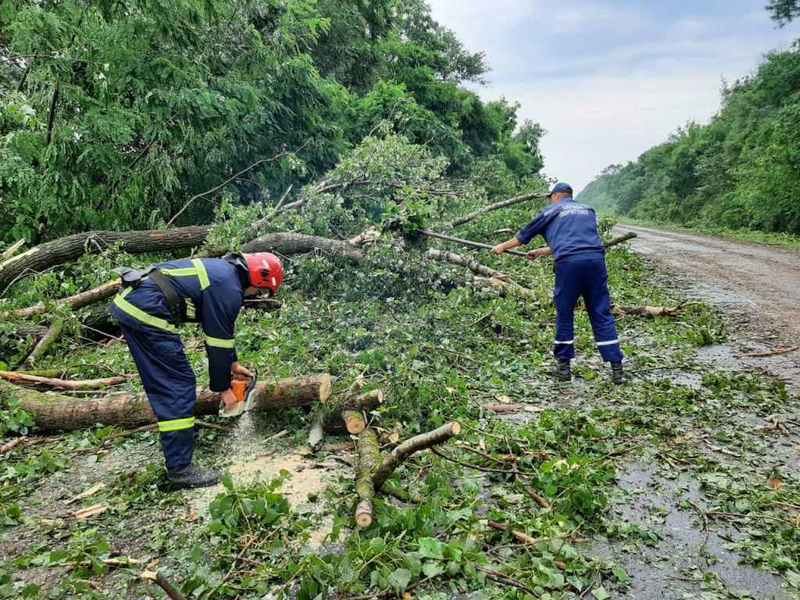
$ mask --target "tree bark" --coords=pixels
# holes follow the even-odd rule
[[[29,369],[36,366],[36,364],[50,349],[56,342],[62,333],[64,326],[64,320],[60,318],[56,318],[52,323],[45,334],[35,346],[30,354],[23,363],[24,367]]]
[[[121,376],[102,379],[84,380],[67,380],[56,378],[45,377],[25,372],[0,371],[0,378],[15,384],[41,386],[64,390],[93,390],[122,384],[128,381],[130,378]]]
[[[132,428],[157,422],[145,395],[129,394],[110,395],[104,398],[92,400],[81,400],[59,395],[48,395],[0,381],[0,396],[15,396],[20,402],[20,407],[33,416],[37,428],[44,431],[59,430],[69,431],[90,428],[97,424],[116,426],[122,428]],[[326,401],[330,397],[332,380],[329,374],[292,378],[259,384],[256,389],[253,410],[265,411],[304,406]],[[208,391],[199,391],[195,410],[195,416],[217,415],[220,403],[219,394]]]
[[[362,252],[347,242],[309,235],[292,233],[272,233],[251,241],[242,247],[242,252],[276,252],[289,255],[305,253],[318,250],[330,255],[341,256],[355,262],[361,262],[364,257]]]
[[[546,198],[546,195],[541,193],[528,193],[509,199],[486,206],[474,212],[454,220],[448,227],[449,230],[471,221],[489,212],[511,206],[534,199],[541,199]]]
[[[503,295],[516,296],[532,302],[537,303],[538,299],[534,291],[513,282],[490,277],[480,277],[476,276],[469,279],[469,283],[476,288],[485,289],[491,289],[496,291]]]
[[[445,442],[460,433],[461,427],[458,422],[451,422],[433,431],[415,436],[402,443],[384,458],[372,477],[372,482],[375,491],[379,491],[385,482],[397,467],[409,457],[417,452]]]
[[[446,262],[451,264],[468,268],[474,273],[485,277],[494,278],[507,281],[509,276],[480,263],[476,260],[454,253],[430,248],[426,254],[427,258],[441,262]]]
[[[52,306],[62,306],[66,305],[75,310],[111,297],[120,289],[120,283],[119,279],[115,279],[95,288],[53,302]],[[41,302],[26,308],[10,311],[7,315],[13,318],[19,318],[23,319],[47,313],[52,308]]]
[[[85,254],[97,252],[120,243],[124,252],[135,254],[187,248],[201,245],[205,240],[211,228],[207,226],[192,226],[165,231],[159,230],[118,232],[112,231],[97,231],[75,234],[42,244],[0,263],[0,292],[12,282],[28,274],[32,274],[76,259]]]
[[[418,230],[418,234],[424,236],[449,242],[476,249],[491,250],[495,247],[489,244],[482,243],[446,235],[429,230]],[[513,250],[509,250],[504,253],[506,254],[525,258],[529,255],[527,253]]]
[[[374,430],[367,428],[359,434],[358,443],[358,461],[356,469],[356,491],[359,498],[355,513],[355,519],[359,528],[367,528],[373,523],[373,501],[375,493],[375,487],[373,483],[373,474],[381,460],[380,453],[380,448],[377,436]]]

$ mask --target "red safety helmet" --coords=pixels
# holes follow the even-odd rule
[[[274,296],[284,282],[284,271],[283,266],[279,258],[273,253],[260,253],[244,254],[243,256],[246,262],[251,285],[257,288],[264,289],[269,289]]]

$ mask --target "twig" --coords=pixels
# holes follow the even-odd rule
[[[757,352],[740,354],[739,357],[757,358],[762,357],[767,357],[781,355],[793,352],[800,350],[800,346],[794,346],[796,347],[784,348],[780,348],[773,351],[763,352]]]
[[[535,597],[536,593],[532,590],[517,580],[493,570],[478,566],[476,568],[487,575],[487,577],[497,582],[523,591]]]
[[[144,571],[141,575],[142,578],[148,581],[155,583],[160,586],[171,600],[186,600],[185,596],[174,587],[162,574],[158,572]]]
[[[28,438],[24,437],[17,437],[6,443],[0,446],[0,455],[10,452],[19,445],[25,443]]]
[[[534,545],[540,541],[523,532],[513,529],[507,525],[498,522],[490,521],[489,520],[488,525],[491,529],[511,533],[513,537],[523,544],[528,545]]]

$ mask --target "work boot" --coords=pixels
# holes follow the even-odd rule
[[[556,368],[554,374],[557,379],[561,381],[571,381],[571,371],[570,360],[558,360]]]
[[[621,362],[617,363],[611,363],[612,371],[612,382],[617,385],[620,385],[624,383],[624,375],[623,366]]]
[[[219,474],[213,470],[195,466],[190,464],[190,465],[181,469],[167,470],[167,480],[169,489],[172,490],[190,489],[204,487],[209,487],[217,484],[220,480]]]

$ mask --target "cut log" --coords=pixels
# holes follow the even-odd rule
[[[384,392],[378,388],[358,395],[349,396],[345,401],[338,405],[331,411],[326,411],[326,418],[324,426],[325,432],[341,434],[344,427],[350,434],[356,435],[364,430],[358,424],[357,420],[350,421],[354,424],[348,427],[348,422],[350,415],[345,416],[345,413],[355,412],[360,416],[360,420],[365,422],[364,413],[368,413],[373,410],[384,401]]]
[[[38,362],[51,348],[56,342],[62,333],[64,326],[64,319],[58,318],[52,322],[45,335],[41,338],[23,364],[24,368],[30,368],[35,367]]]
[[[355,513],[355,519],[359,528],[367,528],[373,523],[373,501],[375,493],[375,488],[373,482],[373,474],[381,461],[380,448],[377,436],[374,430],[367,428],[359,434],[358,443],[358,461],[356,469],[356,490],[359,500]]]
[[[434,249],[430,249],[426,254],[427,258],[441,262],[446,262],[450,264],[467,268],[474,273],[483,277],[496,278],[507,282],[510,278],[505,274],[480,263],[476,260],[455,253]]]
[[[274,233],[263,236],[249,242],[242,247],[242,252],[276,252],[288,255],[299,254],[317,251],[330,255],[343,257],[354,262],[361,262],[364,257],[363,253],[348,242],[315,236],[286,232],[282,233]]]
[[[444,443],[461,432],[461,425],[457,422],[452,422],[430,432],[418,435],[407,440],[392,450],[392,452],[385,456],[372,478],[374,490],[379,491],[385,482],[399,465],[412,455],[420,451]]]
[[[58,378],[52,378],[40,376],[25,372],[18,372],[0,371],[0,379],[20,385],[25,385],[40,386],[64,390],[95,390],[120,385],[128,381],[129,377],[114,377],[102,379],[84,380],[66,380]]]
[[[43,431],[62,430],[66,431],[90,428],[96,425],[111,425],[123,428],[133,428],[157,422],[145,394],[117,394],[98,399],[80,400],[68,396],[46,394],[0,381],[0,399],[8,396],[17,398],[22,409],[31,414],[38,429]],[[253,410],[266,411],[305,406],[327,401],[331,393],[332,380],[330,374],[317,375],[287,379],[259,384],[256,389]],[[220,401],[219,395],[209,391],[199,391],[195,410],[195,416],[217,415]]]
[[[486,206],[478,210],[468,214],[453,221],[448,227],[450,229],[457,227],[473,220],[489,212],[508,207],[524,202],[535,199],[544,199],[548,195],[536,192],[538,193],[528,193],[509,199]]]
[[[41,244],[7,260],[0,264],[0,292],[13,281],[17,280],[27,274],[32,274],[76,259],[86,254],[98,252],[119,244],[124,252],[135,254],[173,250],[198,246],[204,242],[211,228],[207,226],[192,226],[165,231],[159,230],[118,232],[112,231],[95,231],[76,234]]]
[[[362,412],[355,410],[342,410],[342,418],[345,424],[345,427],[348,433],[355,435],[359,434],[367,428],[367,423]]]
[[[347,399],[341,414],[343,421],[348,432],[353,435],[360,434],[367,426],[367,421],[363,415],[372,410],[377,406],[383,403],[384,399],[384,393],[379,388]]]

